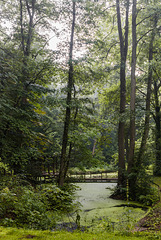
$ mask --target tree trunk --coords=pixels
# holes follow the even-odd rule
[[[67,103],[66,112],[65,118],[64,127],[63,137],[61,154],[60,163],[59,177],[58,182],[59,186],[63,186],[66,175],[66,168],[68,160],[67,157],[67,151],[68,139],[68,135],[71,117],[71,102],[72,96],[73,78],[73,47],[74,39],[75,21],[75,1],[73,1],[73,17],[71,33],[70,47],[69,56],[69,68],[68,77],[68,81],[67,92],[68,90],[66,102]]]
[[[34,28],[33,21],[35,13],[35,6],[36,0],[33,0],[29,2],[31,3],[30,5],[28,0],[25,0],[27,10],[29,19],[28,28],[28,32],[26,37],[24,34],[23,17],[23,2],[24,1],[20,0],[20,19],[21,35],[21,44],[22,50],[24,54],[24,56],[29,56],[30,54],[31,45],[32,41],[33,31]]]
[[[135,0],[133,0],[132,15],[132,53],[131,72],[131,90],[130,109],[130,143],[128,161],[128,166],[129,184],[129,191],[130,195],[133,194],[135,195],[135,191],[133,189],[133,178],[129,175],[132,173],[134,165],[134,159],[135,141],[135,110],[136,92],[136,79],[135,75],[136,63],[136,49],[137,45],[136,38],[136,9],[137,1]]]
[[[157,176],[161,176],[161,115],[159,99],[158,95],[159,93],[159,86],[157,86],[157,83],[155,79],[154,84],[154,90],[155,106],[155,137],[155,141],[156,153],[156,157],[154,171],[154,175]]]
[[[150,44],[149,45],[149,62],[148,79],[147,91],[146,98],[146,113],[145,117],[144,128],[143,132],[142,139],[139,151],[137,158],[137,160],[136,164],[138,169],[139,169],[142,163],[145,150],[146,146],[146,144],[149,132],[149,128],[150,114],[150,106],[151,94],[152,76],[153,70],[151,65],[150,64],[153,59],[153,46],[155,37],[155,33],[158,20],[156,16],[154,23],[153,31],[152,31]]]
[[[128,30],[129,22],[128,24],[129,5],[129,1],[127,1],[126,8],[126,15],[125,34],[125,39],[124,39],[122,31],[121,19],[120,8],[120,4],[119,0],[116,0],[117,19],[118,29],[120,44],[120,54],[121,58],[120,63],[120,118],[118,130],[118,148],[119,152],[118,177],[118,188],[123,187],[125,187],[126,184],[125,179],[125,133],[125,121],[124,117],[126,104],[126,62],[128,47]]]

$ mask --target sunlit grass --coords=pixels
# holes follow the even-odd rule
[[[148,234],[136,233],[121,233],[123,234],[117,233],[110,233],[106,232],[100,233],[91,233],[85,232],[87,233],[79,232],[70,233],[68,232],[58,232],[44,231],[28,230],[12,228],[6,228],[0,227],[0,239],[7,240],[16,240],[20,239],[25,240],[31,239],[38,240],[55,240],[53,239],[60,240],[108,240],[131,240],[129,239],[135,240],[140,239],[144,240],[151,239],[161,239],[161,236],[158,232],[157,236],[156,234],[152,234],[146,233]]]

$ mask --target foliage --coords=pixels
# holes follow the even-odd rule
[[[53,185],[41,185],[35,189],[26,181],[20,178],[16,177],[7,178],[3,183],[3,185],[1,180],[0,195],[0,224],[4,226],[12,226],[28,228],[41,229],[51,229],[55,226],[56,220],[60,214],[71,211],[74,207],[73,202],[72,188],[68,188],[71,189],[67,191],[61,190],[57,187]]]
[[[151,206],[155,204],[159,199],[158,192],[158,187],[153,184],[152,180],[152,176],[149,175],[146,171],[146,170],[141,168],[137,173],[139,175],[136,182],[134,188],[135,186],[135,200],[138,201],[147,206]]]
[[[126,109],[120,118],[119,110],[120,92],[119,78],[120,74],[119,70],[120,65],[119,42],[116,17],[116,7],[112,1],[84,1],[80,0],[74,1],[76,5],[76,15],[74,39],[73,46],[73,58],[69,62],[69,38],[72,19],[72,13],[71,8],[73,1],[62,1],[60,5],[58,1],[43,0],[39,1],[32,0],[21,1],[1,1],[0,12],[2,19],[0,25],[0,157],[0,174],[10,170],[17,174],[21,174],[35,178],[41,176],[43,165],[57,165],[58,171],[63,135],[63,128],[65,121],[65,109],[69,108],[71,112],[67,142],[66,155],[69,162],[66,167],[78,167],[82,169],[100,166],[108,164],[109,168],[117,168],[119,156],[118,152],[117,139],[118,123],[121,119],[125,124],[125,142],[123,146],[126,157],[125,162],[128,166],[130,116],[129,106],[130,102],[130,78],[132,47],[131,30],[129,34],[126,79]],[[135,149],[135,159],[137,158],[138,150],[141,145],[141,140],[144,133],[144,127],[148,126],[144,120],[146,115],[150,113],[149,130],[149,137],[146,141],[146,146],[138,168],[139,160],[128,179],[135,177],[136,190],[130,197],[146,204],[153,204],[157,199],[156,190],[151,185],[145,169],[152,163],[155,175],[160,175],[161,148],[160,105],[160,48],[161,44],[160,37],[160,1],[137,1],[137,29],[136,90],[135,124],[136,128]],[[47,186],[43,191],[43,197],[48,204],[50,199],[52,208],[56,203],[60,206],[63,198],[70,202],[70,196],[64,190]],[[64,98],[69,92],[67,85],[69,74],[68,68],[71,63],[73,67],[72,73],[73,79],[71,86],[71,99],[69,107]],[[151,92],[150,109],[146,112],[147,85],[150,70],[152,74]],[[126,1],[119,1],[120,6],[123,36],[126,31],[125,14]],[[153,58],[149,59],[149,51],[153,33],[155,37],[152,52]],[[56,50],[49,50],[50,41],[57,42]],[[129,25],[132,21],[130,9],[129,14]],[[11,190],[9,186],[9,195],[12,200]],[[52,194],[56,195],[58,199],[54,198]],[[54,35],[53,39],[49,38]],[[60,197],[61,201],[57,202]]]
[[[34,193],[33,190],[26,189],[26,187],[19,187],[11,191],[7,187],[2,190],[0,194],[1,208],[1,212],[0,216],[1,220],[1,225],[6,226],[12,226],[30,228],[41,229],[45,229],[52,228],[54,225],[54,220],[49,218],[46,211],[47,211],[45,205],[40,201],[39,196]]]
[[[54,185],[46,184],[47,185],[43,185],[39,186],[37,190],[40,191],[41,196],[42,200],[46,207],[48,211],[59,211],[65,213],[72,212],[70,211],[75,211],[75,209],[77,206],[77,204],[74,205],[73,202],[74,197],[73,196],[75,187],[73,186],[75,185],[63,185],[65,186],[61,189],[58,187]]]

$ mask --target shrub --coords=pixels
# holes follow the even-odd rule
[[[46,185],[41,185],[38,190],[41,195],[42,200],[49,210],[56,211],[68,212],[73,211],[77,206],[77,202],[74,206],[73,202],[74,198],[73,195],[75,187],[71,184],[66,185],[61,189],[58,187],[54,185],[50,184],[44,184]]]
[[[13,177],[8,177],[8,182],[6,178],[3,184],[1,181],[0,192],[0,225],[4,226],[21,227],[39,229],[52,229],[55,225],[57,216],[57,212],[68,212],[72,210],[74,205],[72,205],[73,200],[72,195],[72,190],[68,191],[61,189],[56,186],[48,184],[39,186],[36,190],[29,183],[25,182],[19,178]],[[5,182],[5,187],[3,186]]]
[[[52,228],[55,224],[53,219],[48,217],[46,207],[44,203],[39,199],[39,195],[34,192],[34,190],[30,190],[25,187],[17,187],[16,185],[15,189],[9,190],[9,188],[7,187],[3,189],[0,193],[0,203],[1,207],[0,216],[0,224],[4,226],[11,226],[22,227],[40,229],[45,229]]]

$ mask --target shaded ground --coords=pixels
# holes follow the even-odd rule
[[[160,201],[155,205],[147,215],[138,222],[138,227],[135,229],[138,231],[161,231],[161,177],[154,177],[154,179],[153,180],[158,187],[160,197]]]
[[[138,222],[138,225],[135,230],[138,231],[161,231],[161,202],[160,204],[156,204],[158,205],[153,209],[143,218]]]

